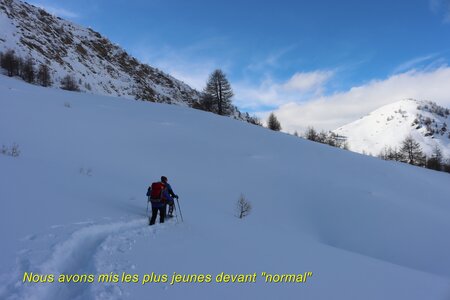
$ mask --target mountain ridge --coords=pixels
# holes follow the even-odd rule
[[[80,91],[95,94],[112,96],[192,107],[199,101],[201,93],[185,83],[158,69],[142,63],[105,37],[92,29],[81,26],[74,23],[52,15],[43,9],[18,0],[0,0],[0,24],[2,28],[0,35],[0,51],[13,50],[16,54],[24,59],[31,58],[35,64],[48,64],[53,81],[53,86],[57,86],[66,75],[72,75],[79,84]],[[235,114],[239,116],[237,108]]]

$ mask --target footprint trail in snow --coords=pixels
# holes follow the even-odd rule
[[[13,278],[10,274],[1,274],[0,281],[1,285],[0,298],[13,300],[22,299],[121,299],[124,295],[120,285],[113,283],[96,283],[96,277],[94,283],[58,283],[58,274],[103,274],[112,272],[119,275],[125,270],[135,267],[119,256],[130,250],[139,236],[154,234],[165,228],[166,224],[159,224],[155,226],[149,227],[147,218],[141,218],[132,220],[100,224],[92,222],[80,222],[70,225],[57,225],[50,227],[54,232],[48,233],[42,236],[31,234],[23,239],[23,243],[29,243],[32,249],[25,249],[19,252]],[[22,283],[24,272],[43,275],[48,274],[54,274],[54,283]],[[40,248],[36,246],[42,244]]]

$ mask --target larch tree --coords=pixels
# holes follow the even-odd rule
[[[204,90],[204,97],[203,99],[209,101],[208,106],[212,106],[211,111],[220,115],[229,115],[232,113],[233,109],[231,98],[232,98],[234,94],[230,84],[222,70],[217,69],[210,75]]]
[[[268,118],[267,123],[268,128],[274,131],[280,131],[282,128],[280,123],[274,113],[271,113]]]

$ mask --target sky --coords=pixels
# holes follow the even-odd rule
[[[167,0],[126,1],[96,0],[38,0],[30,3],[44,8],[54,14],[84,26],[90,27],[104,35],[143,62],[160,69],[202,91],[210,73],[218,68],[225,72],[234,90],[233,102],[240,109],[265,119],[270,112],[275,112],[285,132],[304,131],[309,125],[321,130],[331,130],[357,119],[383,105],[406,98],[434,101],[450,108],[450,0],[395,0],[363,1],[359,0],[273,1],[243,0],[239,1]]]

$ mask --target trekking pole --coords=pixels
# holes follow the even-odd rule
[[[173,211],[175,212],[176,222],[177,223],[179,223],[177,210],[176,207],[175,203],[172,205],[174,206]]]
[[[181,221],[184,222],[182,215],[181,209],[179,203],[179,202],[177,197],[177,202],[180,213]]]
[[[149,206],[149,201],[150,203],[149,198],[148,196],[147,206],[146,215],[147,216],[149,216],[149,211],[148,213]]]

